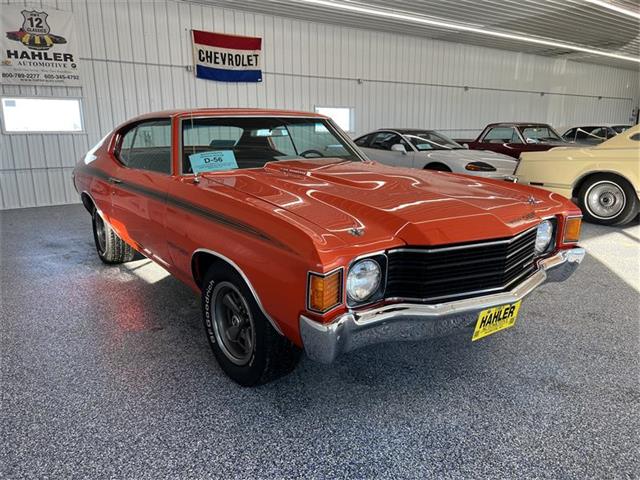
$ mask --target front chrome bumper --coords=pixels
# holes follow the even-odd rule
[[[543,283],[564,281],[571,276],[585,256],[585,250],[579,247],[566,250],[562,250],[553,256],[539,261],[539,270],[511,291],[445,303],[428,305],[403,303],[384,306],[361,311],[351,311],[343,314],[329,324],[321,324],[302,315],[299,320],[301,336],[307,355],[314,360],[324,363],[331,363],[342,353],[373,344],[393,341],[416,340],[444,336],[464,328],[473,327],[480,312],[484,309],[521,300]]]

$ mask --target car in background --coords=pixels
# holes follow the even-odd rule
[[[518,159],[522,152],[537,151],[545,151],[558,146],[566,146],[570,145],[550,126],[542,123],[495,123],[487,125],[477,139],[466,143],[471,150],[488,150],[510,156]]]
[[[581,207],[585,220],[606,225],[620,225],[628,223],[634,219],[640,210],[640,126],[636,126],[594,147],[574,148],[557,148],[544,152],[523,153],[516,171],[517,181],[527,185],[544,188],[570,199],[576,199],[576,203]]]
[[[568,142],[591,145],[596,145],[616,136],[631,127],[631,125],[601,125],[599,126],[583,126],[566,129],[562,136],[562,138]]]
[[[586,253],[578,244],[582,214],[571,201],[543,190],[506,182],[383,165],[366,159],[353,142],[327,117],[307,112],[249,109],[196,109],[152,113],[127,121],[108,134],[75,165],[73,183],[92,218],[96,255],[108,265],[132,260],[136,250],[153,260],[200,295],[204,332],[223,371],[241,385],[250,386],[268,382],[293,370],[303,350],[313,359],[328,363],[342,353],[374,343],[428,338],[466,331],[471,342],[514,325],[522,300],[543,283],[565,281],[576,269]],[[129,298],[112,298],[105,288],[99,290],[105,305],[125,302],[142,309],[135,290]]]
[[[471,151],[441,133],[432,130],[412,129],[399,129],[381,129],[356,138],[355,143],[371,159],[389,165],[467,174],[491,178],[505,179],[513,175],[517,162],[511,157],[493,152]]]

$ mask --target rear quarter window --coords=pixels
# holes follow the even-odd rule
[[[132,169],[151,171],[167,174],[171,174],[171,123],[170,119],[144,121],[131,127],[122,134],[122,139],[116,154],[119,161],[125,166]]]

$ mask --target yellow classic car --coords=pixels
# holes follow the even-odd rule
[[[606,225],[620,225],[628,223],[634,219],[640,210],[640,126],[636,125],[628,130],[596,146],[583,148],[569,147],[561,147],[542,152],[526,152],[521,154],[520,161],[515,173],[518,182],[529,185],[543,188],[575,200],[582,210],[585,220]]]

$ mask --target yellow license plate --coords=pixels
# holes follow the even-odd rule
[[[511,304],[507,304],[489,308],[481,311],[478,317],[473,335],[472,342],[492,334],[510,327],[514,325],[520,308],[521,300]]]

